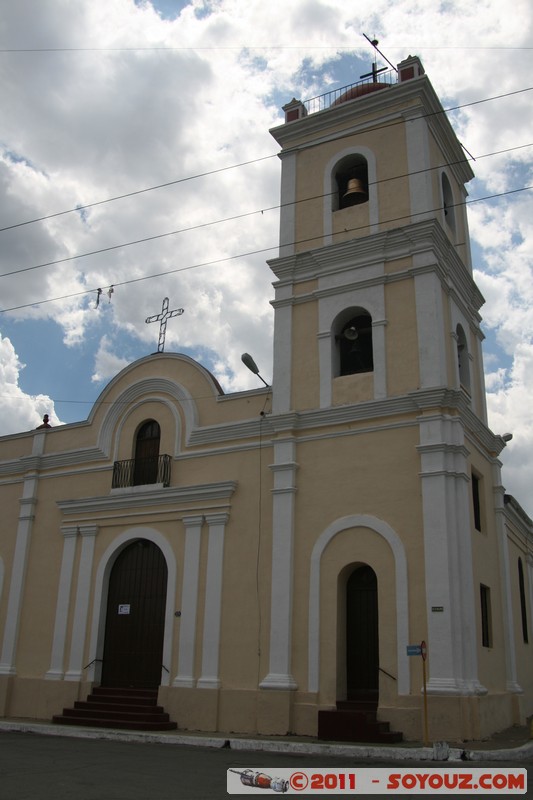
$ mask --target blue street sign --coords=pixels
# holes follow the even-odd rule
[[[421,645],[407,645],[407,655],[410,656],[420,656],[422,653]]]

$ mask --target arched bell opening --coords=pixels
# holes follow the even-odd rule
[[[372,334],[372,318],[366,310],[361,308],[347,309],[338,316],[333,326],[335,353],[333,377],[362,373],[372,372],[374,368]]]
[[[441,179],[442,197],[444,218],[446,223],[455,235],[456,224],[455,217],[455,207],[451,184],[446,174],[442,172]]]
[[[362,155],[352,154],[344,158],[335,166],[332,177],[332,210],[334,211],[362,204],[368,202],[369,197],[368,188],[368,167],[366,159]]]
[[[466,336],[463,327],[459,324],[456,329],[457,353],[457,358],[460,386],[464,389],[470,394],[470,370],[468,346]]]

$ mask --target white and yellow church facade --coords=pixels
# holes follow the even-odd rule
[[[49,720],[99,686],[156,688],[160,703],[182,730],[335,737],[335,716],[366,702],[408,741],[424,738],[422,657],[408,655],[408,647],[426,642],[426,697],[430,739],[454,741],[481,737],[522,721],[533,712],[533,524],[502,485],[499,456],[507,441],[487,427],[479,309],[484,301],[473,279],[465,203],[472,170],[419,60],[411,56],[399,65],[396,79],[352,87],[313,110],[295,99],[285,107],[286,122],[272,130],[282,162],[280,252],[271,262],[275,324],[272,386],[226,396],[207,369],[183,354],[158,352],[129,365],[106,386],[86,421],[0,438],[0,716]]]

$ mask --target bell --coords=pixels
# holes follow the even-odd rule
[[[363,203],[368,200],[368,195],[363,181],[357,178],[353,178],[348,181],[346,193],[343,195],[342,202],[343,207],[347,207]]]
[[[347,327],[343,332],[344,337],[348,340],[351,341],[355,341],[358,337],[358,332],[354,325],[350,325],[352,326]]]

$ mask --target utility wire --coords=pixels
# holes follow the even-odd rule
[[[349,51],[366,52],[362,46],[357,48],[351,45],[242,45],[186,46],[155,46],[133,47],[79,47],[35,48],[0,48],[0,53],[25,53],[102,52],[189,51],[231,51],[295,50],[331,50],[336,51],[340,50]],[[397,45],[388,43],[388,49],[414,50],[421,51],[427,50],[431,51],[440,50],[481,51],[503,50],[512,51],[530,51],[533,47],[526,46],[522,47],[510,46],[441,46]]]
[[[250,211],[228,217],[191,226],[115,245],[50,261],[0,274],[0,279],[11,276],[83,258],[101,254],[119,249],[161,239],[170,236],[193,231],[214,225],[230,222],[271,211],[280,210],[287,207],[322,199],[334,193],[312,196],[288,203],[280,204]],[[425,173],[464,163],[464,160],[443,165],[439,165],[386,178],[369,183],[369,187],[408,177]],[[476,157],[479,160],[532,146],[533,142],[527,144],[513,147]]]
[[[170,186],[213,175],[230,170],[257,163],[278,157],[278,152],[267,156],[263,156],[236,164],[177,179],[149,187],[115,196],[88,204],[75,206],[76,207],[7,226],[1,227],[0,232],[9,230],[71,213],[79,212],[100,205],[131,197]],[[528,87],[500,95],[490,97],[422,115],[424,119],[430,117],[495,100],[504,98],[532,90],[533,87]],[[365,133],[388,129],[396,125],[403,125],[405,120],[401,119],[382,125],[378,125],[365,129]],[[348,138],[354,133],[348,133],[337,139]]]
[[[318,236],[313,236],[290,243],[278,243],[272,246],[183,267],[178,267],[157,273],[114,283],[114,288],[187,271],[217,264],[221,264],[269,252],[278,249],[317,241],[324,237]],[[99,288],[94,288],[44,300],[32,302],[9,308],[0,309],[0,313],[4,313],[37,306],[48,303],[96,293]],[[493,199],[508,196],[533,189],[532,185],[521,188],[479,198],[468,200],[464,203],[448,204],[447,209],[468,205]],[[435,208],[386,220],[382,220],[380,224],[384,225],[408,219],[442,211],[443,207],[439,206]],[[352,233],[367,227],[367,224],[348,229],[344,232]]]
[[[250,160],[185,177],[177,179],[153,186],[111,197],[106,199],[83,205],[76,206],[75,208],[65,210],[0,228],[0,233],[5,231],[72,213],[86,210],[96,206],[131,197],[204,177],[206,177],[227,171],[257,163],[278,157],[278,152],[270,155],[260,157]]]

